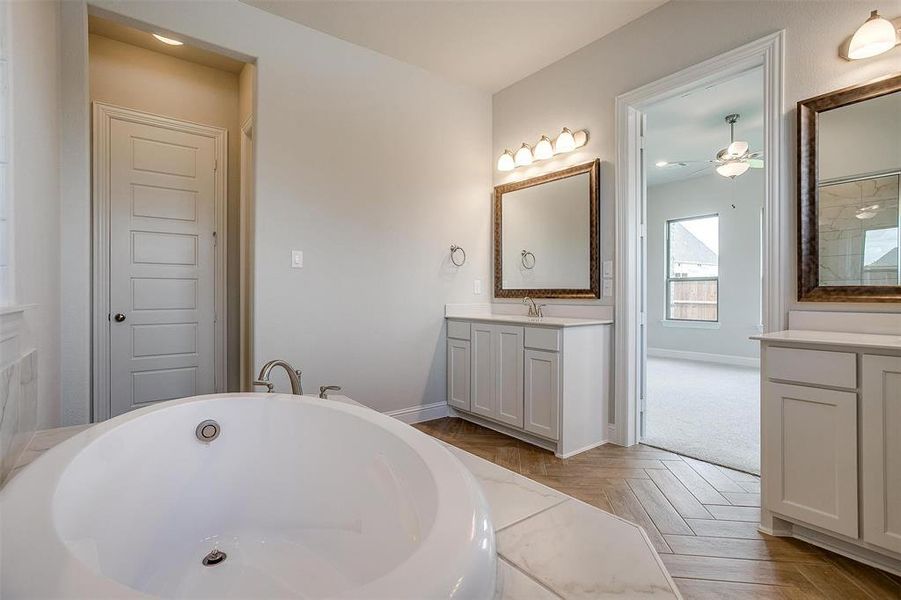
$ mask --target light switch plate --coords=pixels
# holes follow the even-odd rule
[[[482,293],[482,281],[479,279],[475,279],[473,282],[473,294],[476,295],[481,295]]]
[[[603,296],[608,297],[613,295],[613,280],[608,278],[603,279]]]
[[[291,255],[291,267],[298,269],[303,268],[303,252],[299,250],[292,250]]]
[[[603,277],[613,277],[613,261],[608,260],[603,262]]]

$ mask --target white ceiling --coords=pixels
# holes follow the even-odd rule
[[[428,70],[450,79],[493,93],[541,69],[663,4],[666,0],[536,0],[530,1],[362,0],[241,0],[246,3],[334,36]]]
[[[763,75],[761,69],[755,69],[733,79],[655,104],[646,111],[648,126],[646,141],[647,183],[654,185],[711,173],[713,169],[701,164],[691,164],[685,167],[674,166],[662,168],[654,166],[657,161],[706,161],[714,158],[717,152],[729,144],[729,128],[724,119],[727,114],[738,113],[741,117],[735,128],[736,139],[750,142],[751,151],[761,150],[763,142]]]

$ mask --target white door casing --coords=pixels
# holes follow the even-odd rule
[[[901,357],[864,355],[862,361],[863,368],[862,375],[861,412],[862,420],[861,435],[862,499],[863,505],[862,524],[864,541],[901,554]]]
[[[95,221],[94,254],[95,265],[94,420],[102,420],[151,402],[225,390],[225,157],[226,131],[95,102]]]
[[[789,222],[788,184],[782,173],[788,172],[783,84],[783,54],[785,31],[780,31],[616,97],[616,249],[615,292],[617,312],[615,324],[615,411],[616,441],[622,445],[633,445],[640,440],[640,409],[642,346],[641,307],[642,250],[642,205],[644,174],[641,168],[641,126],[644,108],[656,102],[680,95],[694,88],[729,78],[753,68],[762,68],[764,79],[764,143],[766,190],[763,253],[763,323],[765,331],[783,330],[786,318],[783,282],[788,280],[788,268],[784,258],[788,250]]]

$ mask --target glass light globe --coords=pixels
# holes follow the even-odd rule
[[[532,164],[533,160],[533,156],[531,148],[524,142],[521,147],[516,152],[514,157],[515,165],[518,166],[524,166]]]
[[[745,141],[733,141],[727,148],[727,155],[734,157],[739,157],[744,155],[748,151],[749,147],[749,143]]]
[[[882,17],[874,9],[866,22],[857,29],[852,38],[848,50],[848,58],[854,60],[872,57],[892,49],[897,44],[897,32],[892,22]]]
[[[497,171],[512,171],[515,167],[515,161],[513,153],[508,149],[497,159]]]
[[[588,131],[583,129],[573,133],[573,136],[576,148],[582,147],[587,144],[588,138]]]
[[[564,127],[562,131],[558,136],[555,142],[555,148],[554,146],[555,153],[560,153],[569,152],[575,149],[576,146],[573,134],[569,129]]]
[[[716,168],[717,173],[725,177],[734,178],[743,174],[750,168],[750,163],[743,161],[730,161]]]
[[[536,145],[534,149],[534,158],[537,160],[542,160],[551,158],[553,156],[554,152],[551,142],[547,136],[542,136],[540,140]]]

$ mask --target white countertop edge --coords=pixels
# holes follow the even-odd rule
[[[751,336],[751,339],[767,343],[776,342],[786,342],[816,345],[854,347],[891,350],[901,350],[901,335],[872,334],[807,330],[786,330]]]
[[[560,317],[546,317],[536,318],[523,315],[509,315],[487,314],[482,315],[464,314],[457,315],[449,314],[445,319],[514,324],[520,324],[530,326],[559,328],[564,327],[607,325],[614,324],[613,320]]]

